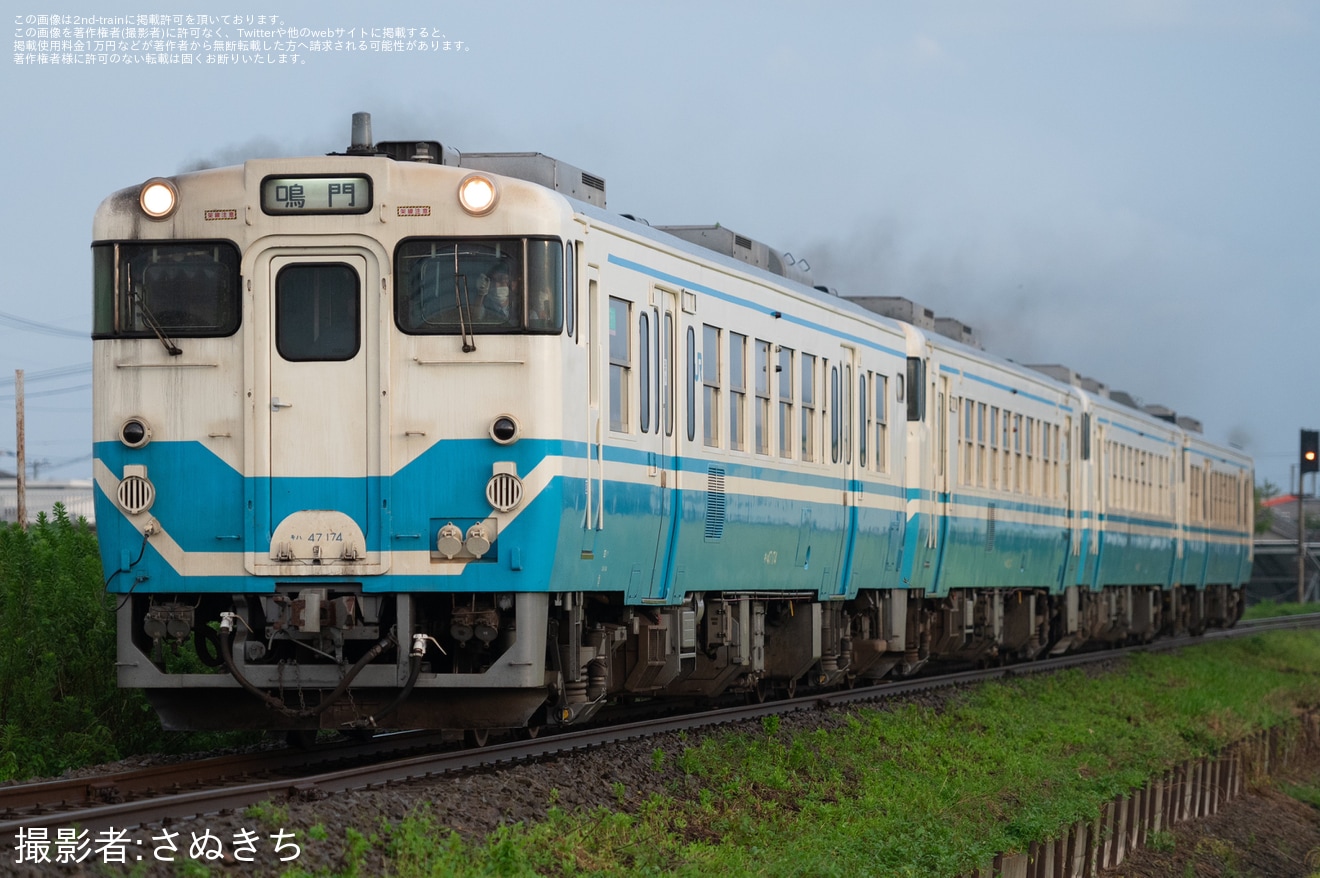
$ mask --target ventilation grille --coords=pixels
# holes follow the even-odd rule
[[[117,500],[122,509],[131,514],[138,514],[147,510],[153,505],[155,492],[152,483],[142,476],[132,475],[126,477],[120,482],[117,493]]]
[[[746,249],[751,249],[752,245],[752,240],[743,236],[735,234],[734,239],[736,245]]]
[[[995,514],[997,506],[993,503],[989,503],[987,507],[987,514],[986,535],[985,548],[987,552],[993,552],[995,547],[995,539],[996,519]]]
[[[491,506],[499,512],[507,512],[513,509],[521,502],[523,495],[523,486],[521,480],[515,475],[508,473],[497,473],[489,481],[486,488],[486,497]]]
[[[582,185],[604,192],[605,187],[605,183],[603,179],[589,173],[583,172],[581,176]]]
[[[708,472],[705,526],[705,539],[709,541],[717,541],[722,539],[725,521],[726,508],[725,485],[725,469],[718,467],[709,467]]]

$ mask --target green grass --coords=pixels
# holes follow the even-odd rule
[[[1278,788],[1287,795],[1320,810],[1320,783],[1311,782],[1309,783],[1285,783]]]
[[[1071,672],[986,685],[957,697],[942,709],[906,706],[890,711],[859,709],[833,730],[791,734],[770,718],[754,731],[714,734],[694,743],[674,760],[653,759],[658,775],[669,779],[669,792],[638,802],[616,787],[619,806],[580,814],[553,808],[541,824],[501,828],[481,844],[468,843],[422,810],[398,826],[366,826],[397,876],[578,875],[838,875],[953,876],[987,863],[996,852],[1025,850],[1029,842],[1046,839],[1074,820],[1095,818],[1101,805],[1188,758],[1212,754],[1254,730],[1286,723],[1299,705],[1320,704],[1320,633],[1279,632],[1236,641],[1198,646],[1172,655],[1135,657],[1113,674],[1097,677]]]
[[[1263,601],[1247,608],[1244,614],[1243,619],[1257,619],[1308,614],[1320,612],[1320,604],[1309,603]]]
[[[1174,851],[1176,847],[1176,840],[1174,835],[1171,831],[1165,830],[1160,830],[1155,832],[1150,833],[1147,838],[1146,846],[1153,851],[1161,853],[1170,853]]]

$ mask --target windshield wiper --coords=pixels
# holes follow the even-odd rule
[[[471,353],[476,351],[475,337],[471,328],[472,322],[471,309],[466,275],[460,272],[458,247],[455,247],[454,274],[454,287],[462,341],[462,349],[464,353]]]
[[[145,322],[165,348],[170,356],[178,356],[183,353],[176,343],[167,335],[159,322],[146,304],[144,296],[140,287],[133,293],[134,303]]]

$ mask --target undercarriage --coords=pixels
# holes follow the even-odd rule
[[[351,584],[281,587],[271,594],[134,596],[119,610],[119,685],[143,689],[168,729],[328,729],[425,728],[481,730],[582,723],[612,702],[662,698],[712,699],[735,692],[762,699],[913,674],[927,662],[1006,663],[1062,653],[1093,645],[1124,645],[1236,623],[1243,609],[1242,592],[1222,585],[1199,590],[1135,586],[1053,594],[1044,589],[961,589],[937,597],[910,590],[867,590],[850,600],[821,601],[814,593],[696,592],[679,606],[627,606],[619,594],[585,592],[481,594],[369,594]]]

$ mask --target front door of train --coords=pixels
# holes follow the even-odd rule
[[[378,331],[380,297],[368,293],[381,287],[379,263],[373,252],[354,248],[270,251],[257,261],[254,312],[264,317],[256,328],[252,447],[257,478],[253,490],[253,572],[278,572],[284,575],[333,575],[382,572],[385,566],[380,514],[382,506],[380,471]]]

